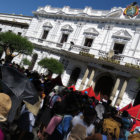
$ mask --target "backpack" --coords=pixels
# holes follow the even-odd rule
[[[116,138],[118,140],[119,138],[120,132],[120,128],[121,124],[113,119],[114,118],[106,118],[108,119],[104,119],[103,126],[103,133],[109,135],[107,136],[112,136]]]

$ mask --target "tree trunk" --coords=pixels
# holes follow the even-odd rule
[[[11,53],[10,55],[6,55],[5,58],[5,63],[11,63],[12,59],[13,61],[14,55],[13,57]]]

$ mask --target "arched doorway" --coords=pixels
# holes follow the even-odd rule
[[[108,98],[109,98],[111,93],[114,86],[114,82],[113,78],[109,75],[106,75],[99,77],[96,82],[96,84],[94,90],[97,96],[98,93],[102,94],[101,95],[101,97],[106,96]]]
[[[75,85],[80,74],[81,70],[81,69],[77,67],[77,68],[74,69],[71,74],[68,84],[68,86]]]
[[[31,61],[31,67],[30,65],[29,70],[32,70],[37,60],[38,56],[39,55],[35,53],[35,55],[34,53]]]
[[[135,106],[139,104],[140,104],[140,89],[135,99],[133,106]]]

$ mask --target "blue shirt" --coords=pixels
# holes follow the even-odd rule
[[[71,115],[65,115],[63,119],[59,125],[58,124],[57,130],[63,135],[67,135],[67,134],[69,131],[70,125],[73,118]]]

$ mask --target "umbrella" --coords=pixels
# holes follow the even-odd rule
[[[119,111],[124,112],[122,111],[127,110],[133,107],[132,103],[131,103],[127,105],[119,110]]]
[[[49,82],[45,83],[45,90],[46,94],[48,94],[53,90],[55,86],[63,86],[62,80],[61,79],[61,75],[59,75],[55,78],[50,80]]]
[[[126,111],[128,111],[128,112],[132,117],[140,120],[140,103],[139,105],[132,107]]]
[[[22,101],[24,100],[30,103],[31,104],[35,104],[38,100],[38,95],[37,91],[34,86],[31,82],[25,75],[18,71],[14,68],[8,66],[4,66],[0,65],[0,81],[2,85],[2,90],[3,92],[8,94],[11,98],[12,102],[12,107],[9,113],[8,117],[8,121],[11,122],[13,121],[18,107],[19,107]]]
[[[18,98],[19,98],[28,102],[31,104],[35,104],[38,100],[38,93],[36,89],[29,79],[22,73],[17,70],[14,68],[7,66],[0,66],[1,72],[1,80],[2,84],[4,84],[7,88],[11,90],[14,95]]]

